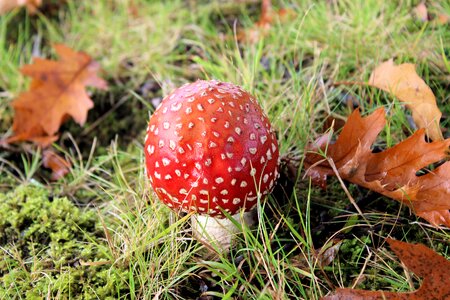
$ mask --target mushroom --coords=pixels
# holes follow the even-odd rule
[[[279,151],[275,133],[268,119],[254,97],[234,84],[213,80],[209,81],[199,80],[176,89],[165,98],[150,118],[145,141],[146,172],[153,188],[160,200],[175,211],[183,211],[192,214],[193,235],[202,242],[224,249],[229,249],[233,237],[239,230],[228,216],[232,216],[236,221],[249,223],[252,219],[250,211],[269,194],[278,176]]]

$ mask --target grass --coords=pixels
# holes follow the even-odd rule
[[[172,299],[207,297],[222,299],[318,299],[339,287],[411,291],[419,284],[418,279],[405,271],[384,243],[384,238],[390,236],[410,242],[422,242],[449,258],[449,231],[429,227],[396,202],[353,186],[347,187],[355,199],[368,202],[362,208],[370,226],[354,210],[338,182],[331,181],[327,191],[319,190],[302,177],[301,159],[299,171],[286,172],[280,181],[290,183],[277,189],[267,201],[259,204],[260,222],[255,229],[244,228],[237,245],[229,254],[210,260],[203,255],[204,247],[190,236],[187,216],[177,216],[155,198],[143,170],[142,142],[151,104],[180,84],[200,78],[214,78],[240,84],[256,96],[277,130],[281,154],[300,158],[306,145],[321,133],[327,116],[345,119],[349,112],[347,101],[357,101],[366,113],[384,105],[388,111],[388,123],[378,142],[379,147],[393,146],[414,131],[402,105],[383,92],[360,86],[332,86],[335,81],[366,80],[375,65],[394,56],[396,62],[415,62],[420,74],[435,92],[440,109],[448,116],[450,112],[448,87],[450,33],[447,26],[417,21],[412,12],[416,2],[348,1],[331,2],[299,1],[280,1],[276,5],[294,10],[296,16],[286,22],[276,22],[267,35],[254,44],[236,42],[234,36],[235,20],[238,28],[250,28],[259,15],[259,4],[252,1],[235,3],[170,1],[71,1],[32,17],[21,10],[0,16],[0,127],[2,134],[10,129],[13,113],[8,104],[26,87],[27,81],[18,70],[23,64],[30,63],[33,53],[47,57],[52,55],[51,44],[60,42],[90,54],[101,64],[111,89],[103,94],[93,90],[95,106],[84,129],[70,122],[63,127],[61,137],[56,146],[73,164],[72,172],[57,182],[49,182],[49,173],[40,166],[40,151],[23,145],[0,153],[0,196],[12,203],[5,210],[1,229],[10,228],[16,235],[0,234],[0,299],[40,298],[133,299],[151,298]],[[19,234],[47,223],[38,217],[19,224],[14,223],[13,213],[27,214],[36,210],[31,204],[41,202],[45,213],[56,199],[65,203],[56,219],[62,226],[28,240]],[[342,240],[339,252],[329,265],[323,266],[317,252]],[[436,2],[432,12],[443,11],[450,15],[450,7]],[[65,255],[50,255],[54,249],[65,249]],[[79,225],[79,219],[87,220],[96,226]],[[75,234],[68,238],[56,238],[68,232]],[[442,123],[448,134],[449,120]]]

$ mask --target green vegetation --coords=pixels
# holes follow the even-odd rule
[[[351,185],[349,190],[364,212],[369,225],[355,211],[337,180],[330,182],[327,191],[314,187],[303,175],[301,160],[305,145],[321,133],[327,115],[343,120],[350,111],[347,103],[358,102],[366,114],[383,105],[388,109],[388,125],[376,145],[381,148],[395,144],[413,132],[408,113],[400,103],[387,94],[365,86],[334,86],[333,81],[365,81],[375,66],[392,57],[398,62],[415,62],[420,74],[433,90],[444,115],[450,116],[450,31],[447,26],[418,21],[412,11],[419,1],[278,1],[274,5],[292,10],[295,14],[289,21],[274,23],[268,34],[255,43],[237,43],[234,37],[235,20],[238,30],[249,29],[258,18],[260,4],[254,1],[192,1],[100,0],[96,1],[74,1],[46,6],[36,16],[28,16],[25,10],[14,11],[0,17],[0,135],[10,130],[13,114],[9,104],[28,84],[19,71],[20,66],[30,63],[33,55],[52,57],[51,43],[61,43],[88,53],[101,64],[110,87],[106,92],[92,92],[95,105],[83,129],[71,121],[61,128],[61,137],[55,145],[72,164],[71,173],[56,182],[50,182],[49,172],[41,166],[41,151],[30,145],[15,145],[0,151],[0,299],[142,299],[184,299],[210,295],[214,299],[317,299],[338,287],[355,287],[368,289],[413,290],[406,282],[418,285],[418,278],[410,278],[386,246],[383,239],[389,236],[409,242],[421,242],[450,258],[450,232],[428,226],[394,201]],[[174,214],[155,198],[144,173],[142,143],[152,105],[176,86],[199,78],[213,78],[239,84],[256,96],[276,128],[281,150],[287,161],[280,184],[267,202],[260,204],[261,222],[254,230],[245,228],[237,246],[216,260],[202,257],[204,247],[190,236],[187,216]],[[329,265],[321,266],[318,250],[332,241],[342,240],[340,251]],[[443,12],[450,16],[450,5],[429,2],[430,13]],[[445,118],[442,124],[449,136],[450,118]]]

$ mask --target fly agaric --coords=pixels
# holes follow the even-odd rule
[[[160,200],[175,211],[194,212],[192,219],[193,234],[204,242],[215,243],[223,249],[227,249],[230,245],[232,236],[238,231],[234,223],[226,217],[226,213],[239,221],[240,212],[247,212],[254,208],[259,200],[264,199],[273,187],[278,175],[279,150],[275,134],[268,119],[255,99],[241,88],[233,84],[214,80],[209,81],[200,80],[180,87],[164,98],[149,120],[145,144],[146,171],[153,188]]]

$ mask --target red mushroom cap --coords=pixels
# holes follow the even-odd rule
[[[194,83],[184,85],[165,97],[150,119],[145,142],[145,151],[147,174],[154,189],[159,198],[170,207],[188,212],[194,211],[200,214],[207,214],[214,217],[224,217],[223,210],[233,215],[240,209],[249,210],[254,207],[259,196],[265,196],[270,192],[278,175],[279,150],[275,134],[268,119],[255,99],[249,94],[234,84],[216,81],[206,81],[200,80]]]

